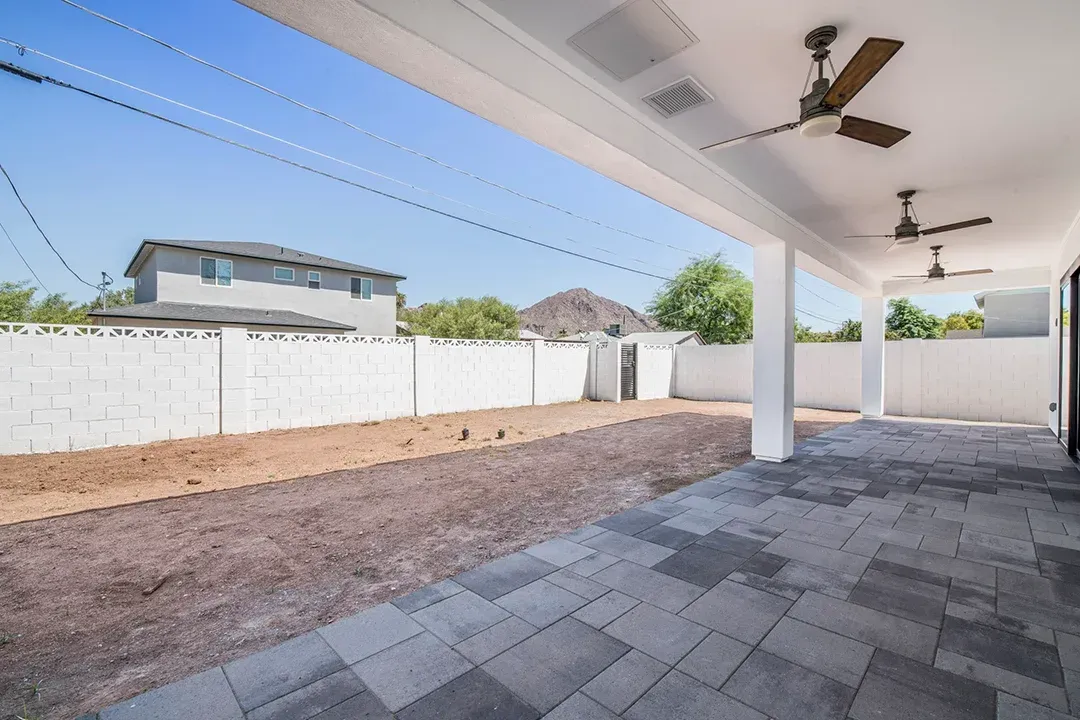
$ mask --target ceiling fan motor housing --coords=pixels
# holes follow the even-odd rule
[[[914,244],[919,241],[919,226],[908,217],[904,217],[899,225],[895,226],[895,245],[905,245]]]
[[[806,137],[821,137],[835,133],[841,127],[841,113],[839,109],[824,104],[823,99],[830,86],[830,79],[822,77],[814,81],[810,92],[800,100],[800,134]]]

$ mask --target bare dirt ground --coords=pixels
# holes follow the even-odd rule
[[[278,443],[264,443],[261,436],[201,440],[200,452],[216,446],[221,473],[204,464],[205,484],[231,482],[220,475],[242,474],[248,486],[0,526],[0,719],[28,711],[33,718],[68,718],[275,644],[313,628],[748,460],[750,422],[745,411],[725,415],[715,404],[692,403],[704,413],[679,412],[524,442],[425,457],[279,482],[265,482],[268,466],[314,471],[336,463],[328,454],[350,447],[349,439],[384,426],[304,431],[314,442],[294,444],[288,454],[275,447],[287,433],[272,433]],[[134,459],[153,479],[139,488],[170,489],[191,471],[174,452],[159,444],[153,462]],[[813,419],[796,422],[796,436],[804,438],[855,418],[852,414],[811,412]],[[115,460],[97,465],[97,471],[128,478],[126,466]],[[72,469],[69,476],[98,488],[110,480]],[[573,406],[562,407],[570,422],[591,423]],[[587,406],[589,410],[635,412],[628,405]],[[243,448],[237,440],[255,440],[267,457]],[[527,414],[514,416],[524,432],[541,432],[523,421]],[[490,428],[472,419],[474,438]],[[344,433],[330,442],[323,438],[334,430]],[[143,593],[165,577],[155,593]],[[427,417],[432,433],[441,425]],[[10,485],[9,467],[0,472]],[[159,457],[174,458],[162,468]]]
[[[227,436],[217,436],[49,455],[0,456],[0,525],[85,510],[283,480],[413,458],[533,440],[624,421],[679,412],[750,417],[750,404],[665,399],[619,403],[580,402],[396,419],[377,423],[340,425]],[[826,421],[851,417],[848,413],[799,409],[797,419]],[[470,428],[470,440],[459,440],[462,427]],[[506,430],[505,440],[495,440],[499,428]]]

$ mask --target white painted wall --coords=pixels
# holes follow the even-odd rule
[[[675,345],[655,345],[638,343],[637,348],[637,399],[642,400],[665,398],[671,397],[673,388],[674,352]]]
[[[247,409],[247,431],[382,420],[414,414],[413,367],[413,348],[411,339],[346,335],[313,335],[259,332],[246,334],[247,384],[251,391]]]
[[[675,396],[694,400],[750,402],[752,397],[753,349],[751,344],[739,345],[679,346],[676,351],[675,364]]]
[[[900,347],[900,351],[893,353],[891,366],[887,353],[885,377],[895,376],[901,384],[899,407],[887,397],[886,411],[892,414],[973,420],[1043,424],[1046,420],[1051,384],[1046,337],[940,340],[907,340],[887,345]],[[899,372],[895,371],[897,361],[901,364]]]
[[[111,445],[124,445],[218,433],[219,348],[217,331],[131,329],[25,325],[0,327],[0,454],[73,450]]]
[[[532,405],[533,356],[532,341],[509,341],[434,339],[430,340],[434,362],[431,367],[432,403],[429,410],[434,413],[446,413],[482,409]]]
[[[534,404],[540,405],[563,402],[576,402],[585,397],[589,356],[589,345],[584,343],[549,343],[534,341],[535,362],[534,383]]]
[[[1051,382],[1046,338],[996,338],[952,340],[907,340],[885,343],[885,413],[895,415],[1040,424],[1045,422]],[[795,363],[795,401],[797,406],[859,411],[861,404],[861,356],[860,343],[796,344]],[[677,347],[675,363],[675,396],[700,400],[749,401],[752,376],[751,345],[719,346]]]
[[[862,402],[861,381],[861,343],[799,343],[795,345],[794,378],[795,402],[796,406],[843,410],[860,410]]]

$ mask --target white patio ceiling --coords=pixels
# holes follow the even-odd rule
[[[1080,47],[1072,37],[1080,24],[1080,5],[1072,0],[951,0],[916,0],[902,4],[833,0],[802,2],[794,0],[667,0],[667,7],[698,40],[688,48],[621,81],[571,45],[567,40],[620,4],[620,0],[330,0],[242,0],[245,4],[586,165],[752,245],[780,238],[796,246],[799,266],[855,292],[875,295],[892,275],[922,273],[929,258],[929,239],[886,255],[886,239],[845,239],[843,235],[889,233],[898,220],[898,190],[914,188],[920,221],[941,224],[989,215],[994,224],[940,235],[946,270],[992,267],[996,274],[923,285],[886,285],[886,292],[950,291],[1047,283],[1080,208],[1080,85],[1076,81]],[[868,36],[897,38],[906,44],[844,112],[909,129],[912,134],[888,151],[839,136],[811,139],[792,132],[717,151],[700,153],[702,145],[798,119],[798,99],[810,61],[802,37],[823,23],[837,25],[840,35],[831,48],[838,72]],[[641,97],[690,74],[715,97],[714,101],[666,120],[643,102]]]

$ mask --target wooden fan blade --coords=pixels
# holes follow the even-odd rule
[[[930,235],[992,223],[992,219],[988,217],[981,218],[955,223],[940,226],[921,231],[920,235]]]
[[[702,152],[710,150],[734,146],[755,139],[769,136],[798,128],[800,123],[795,122],[752,133],[709,145],[699,148]]]
[[[841,108],[845,106],[878,72],[895,54],[904,45],[902,41],[872,37],[867,39],[841,72],[822,100],[825,104]]]
[[[888,149],[909,135],[910,131],[853,116],[844,116],[837,134]]]
[[[845,238],[895,238],[895,235],[889,234],[891,235],[862,235],[842,236]]]
[[[962,271],[945,273],[947,277],[974,275],[987,274],[993,273],[992,269],[985,268],[981,269]]]

